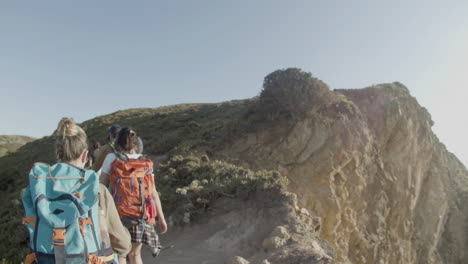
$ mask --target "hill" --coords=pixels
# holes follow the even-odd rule
[[[27,143],[31,142],[35,140],[35,138],[30,137],[26,136],[10,135],[0,135],[0,157],[7,155],[8,153],[12,153],[16,151],[19,148]]]
[[[147,108],[126,110],[95,118],[81,124],[91,138],[104,142],[107,128],[114,123],[133,127],[145,142],[145,152],[158,162],[157,177],[158,186],[171,226],[169,235],[162,236],[163,244],[175,246],[163,252],[160,259],[170,263],[219,263],[238,255],[254,263],[464,263],[468,261],[466,237],[468,209],[463,205],[468,193],[468,172],[453,154],[449,153],[431,130],[433,123],[429,114],[401,83],[382,84],[360,89],[330,91],[323,82],[298,69],[287,69],[273,72],[265,78],[264,87],[259,97],[216,104],[186,104],[151,109]],[[25,251],[27,238],[20,227],[21,207],[18,199],[20,191],[26,184],[26,176],[31,165],[36,161],[53,162],[53,135],[29,143],[13,154],[0,158],[0,200],[13,206],[0,209],[0,255],[7,260],[16,261]]]

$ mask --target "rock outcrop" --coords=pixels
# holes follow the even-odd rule
[[[289,177],[290,184],[288,189],[298,195],[299,205],[310,211],[311,215],[321,218],[321,237],[333,245],[337,253],[337,260],[346,263],[468,263],[466,235],[467,210],[463,203],[466,196],[468,175],[465,168],[438,140],[431,129],[433,123],[429,114],[410,94],[407,88],[397,82],[358,90],[335,90],[333,102],[312,113],[302,120],[293,122],[279,122],[265,129],[240,136],[230,145],[218,152],[218,156],[227,157],[254,168],[274,169]],[[264,242],[269,248],[283,243],[280,237],[274,237]],[[357,114],[346,111],[351,107],[341,107],[350,104],[357,106]]]

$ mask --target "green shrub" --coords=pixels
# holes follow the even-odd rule
[[[168,215],[172,215],[176,223],[182,223],[184,217],[188,212],[191,218],[204,213],[219,197],[227,197],[239,199],[246,199],[255,193],[259,186],[286,183],[286,178],[278,176],[278,172],[266,171],[254,171],[218,160],[211,161],[206,157],[199,158],[191,155],[187,156],[175,155],[160,165],[156,173],[156,180],[163,204]]]
[[[258,110],[266,115],[271,119],[275,119],[279,117],[288,117],[297,120],[303,119],[310,112],[317,108],[324,101],[326,96],[329,92],[329,88],[325,83],[318,79],[313,77],[311,73],[305,72],[297,68],[288,68],[273,72],[266,76],[263,83],[263,90],[261,91]]]

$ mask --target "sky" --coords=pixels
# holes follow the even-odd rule
[[[327,83],[332,88],[361,88],[374,84],[397,81],[406,85],[422,106],[428,109],[435,123],[433,129],[439,138],[464,164],[468,164],[468,120],[465,103],[468,93],[468,1],[404,0],[383,1],[377,0],[303,0],[278,1],[274,0],[150,1],[94,0],[66,1],[60,0],[26,1],[0,1],[0,134],[17,134],[38,137],[51,135],[61,117],[69,116],[80,122],[119,110],[138,107],[156,107],[181,103],[205,103],[248,98],[259,95],[264,77],[274,70],[291,67],[299,67]]]

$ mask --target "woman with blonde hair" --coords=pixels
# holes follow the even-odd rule
[[[36,163],[31,170],[29,177],[29,185],[23,195],[23,204],[25,208],[25,218],[23,222],[27,227],[30,234],[30,246],[32,253],[27,256],[25,263],[88,263],[92,264],[117,263],[117,257],[113,253],[117,253],[121,263],[125,263],[125,258],[131,247],[129,232],[121,223],[111,195],[105,187],[99,183],[99,176],[92,170],[83,168],[87,161],[88,152],[87,135],[71,118],[62,118],[55,133],[56,141],[55,146],[57,163],[52,166],[44,163]]]

